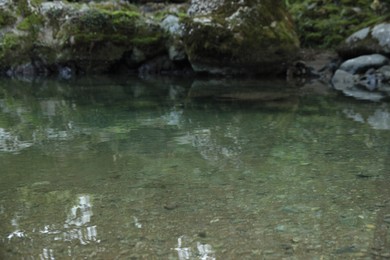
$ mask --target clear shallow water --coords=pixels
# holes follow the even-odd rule
[[[111,80],[97,78],[65,83],[50,81],[31,83],[7,80],[0,81],[0,259],[302,259],[366,259],[390,257],[390,106],[384,103],[363,103],[331,95],[298,95],[296,90],[285,87],[283,82],[227,81]],[[273,88],[286,88],[282,95]]]

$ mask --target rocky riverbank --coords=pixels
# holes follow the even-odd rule
[[[80,2],[54,1],[18,1],[16,5],[12,0],[1,0],[0,4],[1,10],[0,68],[6,75],[17,76],[58,75],[64,79],[81,74],[120,73],[130,73],[135,71],[142,76],[169,73],[174,74],[191,72],[230,75],[262,75],[267,74],[278,75],[285,72],[289,63],[293,60],[299,47],[299,41],[291,18],[284,5],[268,0],[259,4],[255,1],[246,1],[226,2],[220,0],[208,1],[201,0],[193,1],[170,1],[162,3],[158,1],[137,1],[133,3],[122,1],[84,1]]]
[[[352,3],[348,1],[315,1],[311,0],[273,1],[240,0],[236,1],[215,0],[137,1],[82,1],[0,0],[0,72],[11,77],[28,78],[55,76],[64,79],[87,74],[136,74],[143,78],[155,75],[190,75],[207,74],[224,76],[277,77],[295,81],[300,85],[315,80],[331,85],[342,93],[366,100],[384,100],[390,95],[389,76],[390,40],[389,5],[380,1]]]

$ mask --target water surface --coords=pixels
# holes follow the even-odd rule
[[[301,259],[369,259],[390,257],[390,146],[390,106],[385,103],[364,103],[330,94],[323,95],[307,94],[278,81],[218,80],[152,80],[88,78],[70,82],[48,81],[25,82],[10,80],[0,80],[0,259]]]

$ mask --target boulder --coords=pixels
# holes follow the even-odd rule
[[[285,72],[290,61],[295,58],[299,47],[299,41],[292,21],[282,2],[267,0],[259,2],[255,0],[237,1],[211,0],[192,0],[188,12],[189,16],[185,22],[183,40],[188,58],[194,70],[198,72],[207,72],[213,74],[277,75]]]
[[[345,40],[337,49],[339,56],[346,59],[363,55],[377,53],[382,54],[386,56],[390,56],[390,23],[382,23],[374,26],[364,28],[354,33]]]
[[[38,60],[48,71],[56,73],[63,78],[64,71],[60,68],[67,67],[72,67],[72,75],[83,72],[95,74],[107,72],[116,64],[127,60],[126,54],[130,56],[135,52],[138,60],[142,55],[144,60],[159,55],[165,51],[164,33],[158,23],[144,17],[137,7],[123,1],[97,2],[91,1],[87,3],[77,4],[64,1],[43,2],[39,1],[22,1],[15,7],[5,7],[0,11],[7,14],[7,20],[13,21],[0,29],[0,68],[4,71],[14,71],[19,75],[21,70],[24,74],[36,74],[37,69],[28,69],[32,66],[19,66],[25,64],[36,64]],[[24,12],[19,11],[22,7]]]
[[[351,59],[347,60],[340,65],[340,69],[353,74],[360,73],[364,72],[371,68],[375,68],[376,69],[381,67],[390,63],[390,60],[386,57],[380,54],[373,54],[371,55],[364,55]]]

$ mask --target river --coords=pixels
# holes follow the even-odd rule
[[[95,77],[63,82],[56,80],[26,82],[7,79],[0,80],[0,259],[289,259],[371,259],[375,257],[390,257],[390,107],[388,103],[371,103],[352,100],[329,91],[325,94],[308,93],[279,81],[216,79],[111,79]]]

